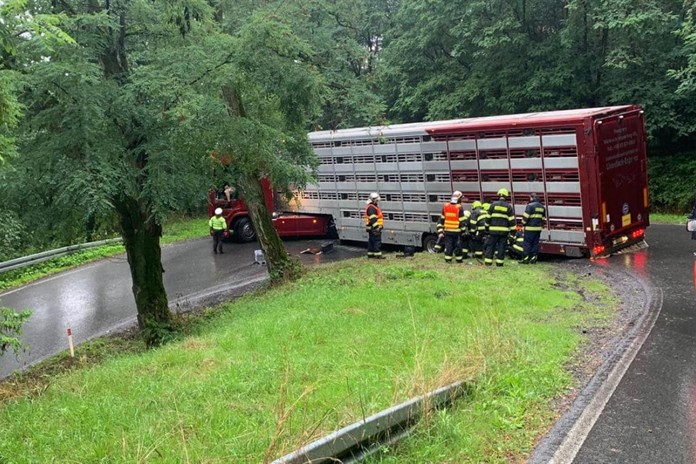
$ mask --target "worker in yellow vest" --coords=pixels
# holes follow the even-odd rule
[[[364,218],[367,234],[368,232],[368,250],[367,257],[374,259],[385,259],[381,250],[381,236],[384,225],[384,221],[382,212],[378,205],[381,198],[378,193],[371,193],[369,196],[364,214]]]
[[[223,239],[227,231],[227,224],[226,219],[222,216],[223,208],[215,208],[215,216],[211,217],[209,221],[210,234],[213,238],[213,250],[216,255],[218,253],[223,254]]]

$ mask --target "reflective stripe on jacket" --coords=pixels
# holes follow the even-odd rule
[[[209,223],[209,227],[213,229],[214,230],[226,230],[227,228],[227,224],[225,218],[221,216],[220,217],[216,216],[214,216],[210,218]]]
[[[464,211],[460,204],[448,203],[443,206],[443,208],[440,219],[437,226],[437,232],[440,233],[444,231],[447,232],[461,232],[465,220]]]
[[[533,201],[528,204],[522,217],[522,224],[526,231],[534,232],[535,231],[542,231],[546,211],[544,206],[539,201]]]
[[[382,211],[376,204],[370,203],[365,210],[364,218],[367,231],[376,230],[383,228],[384,223]]]
[[[472,235],[481,236],[485,235],[486,231],[486,221],[488,217],[488,213],[484,210],[479,208],[473,210],[469,220],[469,230]]]
[[[496,235],[505,235],[515,228],[515,222],[514,211],[511,205],[505,201],[499,200],[491,204],[489,210],[489,218],[487,222],[489,234]]]

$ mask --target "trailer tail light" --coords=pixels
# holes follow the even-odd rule
[[[644,228],[641,228],[636,230],[631,233],[631,237],[635,239],[636,238],[638,238],[644,236],[645,230]]]
[[[603,245],[596,245],[592,250],[592,255],[595,256],[602,254],[604,252],[605,248]]]

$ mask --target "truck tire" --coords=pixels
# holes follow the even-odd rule
[[[250,220],[247,216],[239,219],[235,222],[233,226],[235,239],[240,242],[253,242],[256,238],[256,233]]]
[[[423,241],[423,250],[428,252],[429,253],[435,253],[435,249],[434,248],[436,244],[438,239],[437,235],[431,234],[429,234],[424,236]]]

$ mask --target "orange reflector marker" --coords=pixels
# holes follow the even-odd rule
[[[644,203],[644,207],[647,208],[649,203],[648,199],[649,199],[648,195],[648,191],[647,187],[644,187],[643,189]]]
[[[602,214],[601,215],[601,221],[602,223],[606,222],[606,202],[602,202],[601,207]]]

